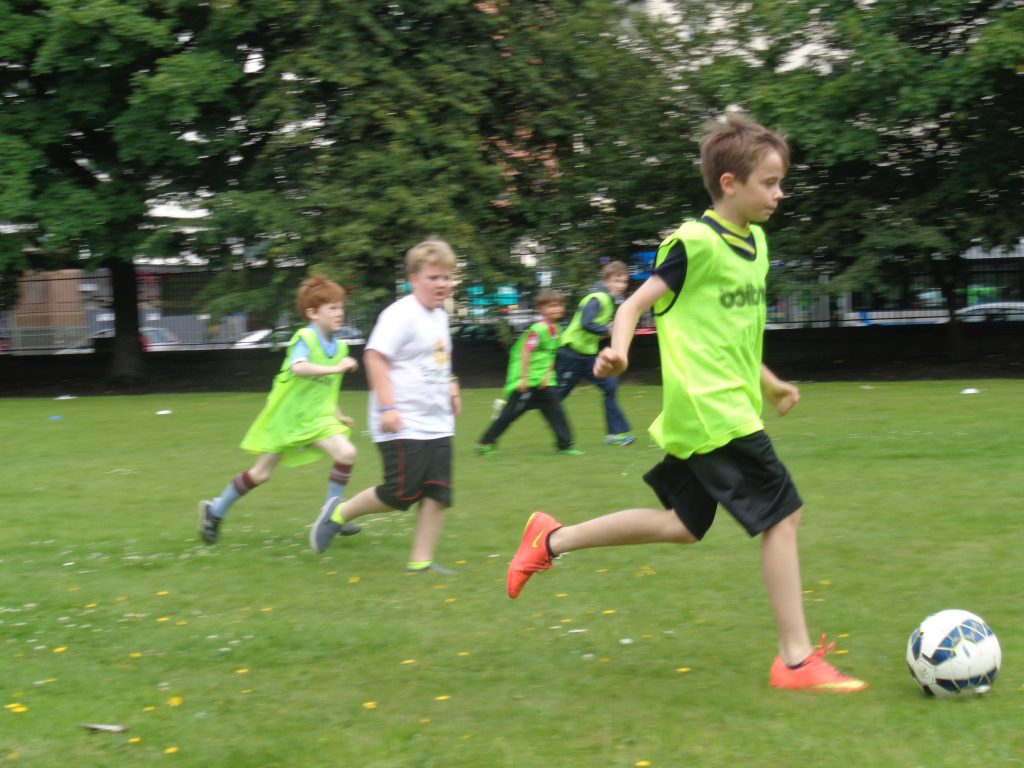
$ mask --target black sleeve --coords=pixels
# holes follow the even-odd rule
[[[654,270],[654,274],[658,275],[674,293],[678,294],[682,289],[685,280],[687,269],[687,256],[684,244],[680,240],[675,240],[671,244],[667,244],[669,249],[667,255],[658,267]]]
[[[587,331],[595,335],[604,336],[608,334],[607,325],[595,323],[595,320],[600,313],[601,309],[600,301],[596,298],[592,298],[581,308],[581,327]]]

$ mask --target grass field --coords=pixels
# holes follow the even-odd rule
[[[572,553],[529,584],[517,602],[504,597],[504,572],[529,511],[541,507],[567,522],[655,500],[640,477],[660,456],[645,438],[626,448],[604,447],[597,391],[575,392],[568,407],[584,457],[558,457],[539,414],[528,414],[506,434],[496,457],[478,458],[471,450],[489,415],[495,390],[469,390],[456,444],[456,497],[437,556],[456,576],[404,575],[412,515],[399,513],[366,519],[363,535],[339,541],[323,556],[307,551],[307,528],[322,501],[328,463],[284,470],[233,508],[217,547],[202,547],[194,533],[196,500],[215,495],[248,461],[236,446],[264,399],[251,393],[0,400],[3,531],[0,552],[0,764],[35,766],[371,767],[696,766],[997,766],[1024,764],[1024,666],[1021,408],[1024,380],[805,384],[801,404],[787,418],[768,417],[768,429],[808,505],[800,537],[809,626],[838,640],[837,665],[871,682],[865,694],[838,696],[778,692],[766,685],[775,634],[758,570],[758,546],[724,515],[701,545],[628,547]],[[1003,645],[1004,669],[990,696],[968,702],[927,700],[911,680],[904,662],[906,637],[925,614],[953,606],[975,611],[994,627]],[[657,387],[626,386],[621,401],[642,436],[660,404]],[[374,446],[362,435],[352,491],[377,482],[379,467]],[[82,723],[124,724],[125,733],[88,733]],[[346,410],[362,417],[366,394],[345,394]]]

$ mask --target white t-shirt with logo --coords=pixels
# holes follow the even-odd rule
[[[412,294],[398,300],[381,312],[367,342],[366,349],[377,351],[389,361],[391,388],[404,428],[396,433],[381,432],[376,393],[371,390],[368,420],[373,441],[380,442],[398,439],[432,439],[454,435],[454,419],[449,391],[452,346],[447,315],[443,309],[428,309]]]

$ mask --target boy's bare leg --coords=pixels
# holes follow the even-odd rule
[[[813,650],[809,638],[804,610],[797,541],[798,528],[802,509],[790,515],[763,533],[761,554],[763,579],[776,621],[779,640],[779,653],[786,664],[796,664],[807,658]]]
[[[416,513],[416,519],[409,559],[409,563],[419,563],[432,562],[437,544],[439,540],[447,508],[438,501],[431,498],[422,498]]]
[[[381,501],[376,492],[376,487],[372,486],[365,489],[341,504],[336,511],[342,517],[342,522],[347,523],[361,516],[368,514],[394,511],[393,508]]]
[[[651,543],[692,543],[696,540],[672,509],[635,508],[615,512],[574,525],[562,527],[553,532],[547,542],[555,555],[580,549],[609,546]]]

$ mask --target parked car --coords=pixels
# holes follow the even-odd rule
[[[171,331],[162,327],[148,326],[140,328],[140,335],[143,347],[147,351],[164,351],[181,346],[181,340]],[[77,354],[90,353],[95,350],[96,341],[102,339],[114,339],[115,331],[111,327],[94,332],[87,341],[75,347],[59,350],[53,354]]]
[[[962,322],[1024,322],[1024,302],[1016,301],[1006,301],[1002,302],[992,302],[982,303],[956,310],[956,317]]]
[[[294,334],[294,330],[286,327],[280,327],[273,329],[260,329],[249,333],[242,337],[232,345],[232,349],[267,349],[271,348],[280,349],[286,347]],[[351,347],[365,344],[366,340],[361,330],[355,326],[343,325],[341,329],[335,334],[335,338],[343,341]]]

